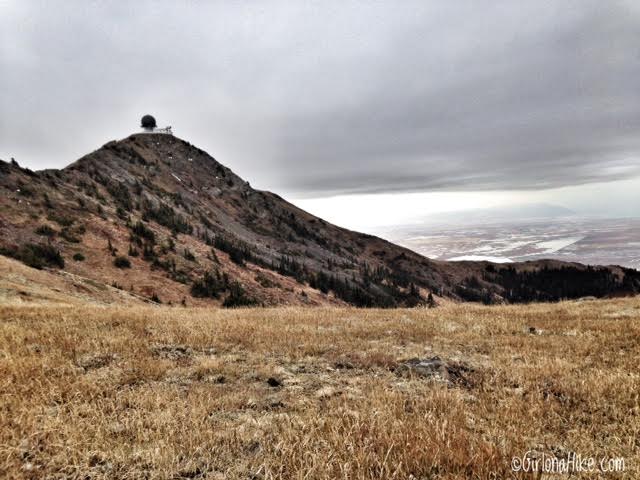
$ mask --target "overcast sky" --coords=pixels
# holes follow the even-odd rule
[[[14,158],[31,168],[62,167],[108,141],[137,131],[142,113],[153,113],[161,126],[172,125],[176,134],[203,148],[259,188],[273,190],[293,198],[323,198],[335,195],[448,192],[560,191],[571,186],[591,184],[631,185],[625,202],[640,202],[638,182],[616,182],[640,177],[640,1],[515,1],[257,2],[146,2],[32,1],[0,1],[0,159]]]

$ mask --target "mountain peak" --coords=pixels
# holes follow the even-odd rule
[[[87,155],[65,168],[64,171],[73,172],[82,171],[86,173],[91,172],[95,175],[102,176],[107,175],[110,179],[132,184],[143,180],[156,183],[172,191],[181,191],[202,192],[235,189],[248,185],[247,183],[204,151],[173,135],[161,134],[135,133],[124,139],[109,142],[99,149]]]

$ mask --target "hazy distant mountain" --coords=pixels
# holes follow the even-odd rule
[[[133,297],[172,303],[229,306],[299,304],[344,304],[387,307],[424,304],[429,293],[448,298],[489,302],[543,300],[590,295],[602,296],[640,291],[640,273],[615,267],[592,269],[580,265],[549,261],[529,262],[504,268],[484,262],[446,262],[430,260],[412,251],[376,237],[339,228],[292,205],[273,193],[256,190],[205,152],[183,140],[168,134],[137,134],[120,141],[112,141],[62,170],[31,171],[0,161],[0,254],[21,260],[24,264],[90,280],[93,285],[121,289]],[[527,215],[571,212],[550,206],[527,208]],[[70,283],[82,291],[84,280]]]
[[[504,222],[515,223],[520,221],[527,222],[538,219],[554,219],[575,216],[576,212],[561,206],[543,203],[532,203],[519,205],[469,210],[457,212],[450,212],[430,215],[422,219],[422,223],[431,224],[462,224],[485,223],[499,223]]]

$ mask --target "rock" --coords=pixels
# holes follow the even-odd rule
[[[342,359],[342,358],[333,363],[333,368],[340,370],[341,369],[350,370],[355,368],[354,364],[349,360],[347,359]]]
[[[267,402],[267,408],[273,410],[282,409],[286,406],[281,400],[277,399],[269,399]]]
[[[104,367],[110,364],[117,357],[113,354],[107,353],[109,354],[89,354],[83,355],[77,359],[76,364],[84,370],[85,372],[92,369],[96,369]]]
[[[581,303],[580,302],[596,301],[598,300],[597,297],[593,296],[587,296],[583,297],[581,297],[575,300],[575,302]]]
[[[523,387],[522,387],[519,386],[512,389],[512,393],[516,396],[521,396],[521,397],[525,395],[525,391]]]
[[[31,460],[34,456],[33,452],[30,450],[32,450],[31,445],[28,439],[23,439],[20,443],[19,447],[20,457],[25,461]]]
[[[151,350],[154,355],[161,358],[172,360],[176,360],[184,358],[191,356],[192,352],[190,348],[185,346],[179,345],[155,345]]]
[[[412,358],[400,364],[396,369],[396,374],[403,376],[416,376],[424,378],[430,378],[448,381],[449,376],[445,364],[438,355],[427,359]]]
[[[525,329],[525,332],[534,335],[542,335],[543,331],[542,329],[537,329],[536,327],[530,326]]]
[[[315,396],[320,399],[332,397],[339,394],[341,392],[339,392],[334,388],[330,386],[326,386],[321,388],[315,392]]]
[[[445,361],[438,356],[425,359],[412,358],[403,362],[395,368],[395,373],[400,376],[421,378],[444,382],[451,386],[455,385],[469,388],[474,386],[475,382],[472,377],[474,369],[462,363],[458,362]]]
[[[116,421],[117,422],[112,422],[108,427],[108,428],[112,434],[118,435],[123,433],[126,431],[126,427],[121,423]]]

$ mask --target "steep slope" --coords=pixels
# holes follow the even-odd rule
[[[57,268],[156,301],[197,305],[351,304],[361,306],[412,306],[424,303],[430,292],[438,297],[489,302],[544,300],[591,295],[602,296],[640,291],[640,275],[635,271],[614,267],[593,268],[558,262],[532,262],[504,267],[482,262],[439,263],[378,238],[339,228],[303,211],[270,192],[258,191],[202,150],[170,134],[136,134],[120,141],[112,141],[63,169],[32,172],[13,164],[0,164],[1,211],[0,216],[0,252],[36,267]]]

